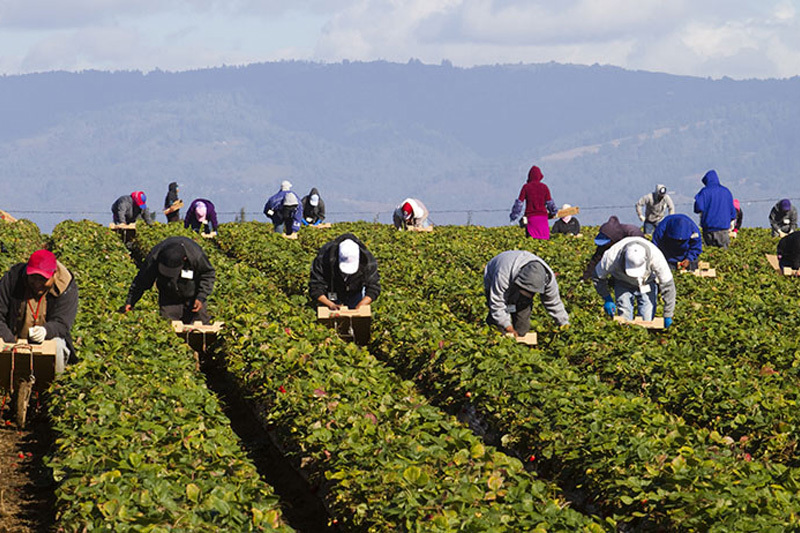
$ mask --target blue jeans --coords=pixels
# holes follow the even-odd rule
[[[638,314],[643,320],[648,321],[653,320],[657,301],[657,296],[658,288],[655,282],[648,283],[650,290],[647,294],[642,294],[638,287],[631,286],[617,281],[615,284],[616,305],[618,310],[618,314],[629,320],[633,320],[634,316],[634,304],[638,305]]]
[[[656,226],[657,225],[648,221],[643,222],[643,232],[647,235],[651,235],[654,233]]]

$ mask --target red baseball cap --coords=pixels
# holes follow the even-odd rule
[[[137,206],[143,209],[147,209],[146,202],[146,194],[142,191],[134,191],[131,195]]]
[[[26,275],[39,274],[49,280],[57,270],[57,259],[53,253],[45,249],[41,249],[34,252],[30,257],[27,264],[26,271]]]

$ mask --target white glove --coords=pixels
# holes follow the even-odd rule
[[[38,343],[44,342],[46,335],[46,329],[42,326],[34,326],[29,328],[28,337],[29,340]]]
[[[266,216],[272,217],[274,215],[274,211],[270,209],[271,210],[268,210],[266,214],[268,215]]]
[[[639,216],[641,222],[644,222],[645,221],[645,217],[643,216]]]

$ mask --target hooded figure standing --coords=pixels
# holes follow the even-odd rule
[[[532,311],[533,294],[540,294],[541,301],[548,313],[559,326],[569,324],[569,317],[561,300],[555,275],[550,267],[539,257],[527,251],[513,250],[502,252],[490,260],[484,269],[484,288],[488,311],[486,322],[506,332],[523,337],[530,329],[530,318]]]
[[[683,214],[668,215],[660,222],[652,236],[652,242],[661,250],[669,264],[670,268],[675,269],[679,267],[683,269],[696,270],[698,266],[698,259],[702,251],[702,242],[699,228],[691,218]]]
[[[568,215],[560,218],[554,222],[552,229],[552,233],[566,234],[579,235],[581,227],[577,218],[571,215]],[[569,204],[563,204],[562,210],[566,210],[572,206]]]
[[[275,233],[284,233],[288,236],[300,230],[303,218],[303,209],[296,194],[291,190],[292,185],[289,181],[285,180],[281,182],[279,191],[268,199],[265,205],[263,212],[273,222]]]
[[[318,225],[324,221],[326,215],[324,202],[321,198],[317,189],[318,188],[312,188],[308,194],[302,198],[301,203],[303,214],[302,225]]]
[[[378,298],[381,290],[377,261],[362,242],[351,233],[345,233],[321,247],[312,263],[309,284],[309,296],[312,301],[336,311],[343,305],[353,309],[368,305]]]
[[[215,279],[215,270],[202,248],[191,239],[181,236],[173,236],[165,239],[152,248],[131,284],[123,310],[130,312],[146,291],[156,284],[161,315],[172,320],[180,320],[187,325],[199,320],[206,325],[210,321],[206,304],[206,300],[213,290]]]
[[[194,199],[188,208],[184,222],[184,227],[187,228],[191,227],[192,230],[199,233],[211,233],[216,232],[218,225],[217,217],[214,204],[208,199]]]
[[[550,235],[549,219],[554,217],[557,211],[556,206],[552,198],[548,186],[542,183],[543,175],[538,166],[532,166],[528,174],[527,182],[522,188],[518,197],[515,201],[509,218],[512,222],[520,216],[524,203],[527,233],[530,237],[539,239],[548,240]]]
[[[783,237],[793,232],[797,229],[797,209],[792,205],[790,200],[784,198],[775,204],[771,210],[769,216],[769,220],[773,237]]]
[[[165,210],[171,207],[179,201],[178,194],[179,191],[177,182],[171,182],[169,185],[168,192],[165,198],[164,205]],[[180,221],[180,209],[176,209],[165,215],[168,223]]]
[[[640,228],[634,225],[620,223],[618,216],[610,216],[607,222],[600,226],[599,231],[595,239],[596,249],[589,261],[582,277],[582,280],[586,281],[590,280],[594,276],[596,267],[605,252],[614,244],[626,237],[644,237],[644,234]]]
[[[667,261],[662,253],[653,243],[642,237],[626,237],[607,250],[596,267],[593,279],[596,291],[604,300],[604,310],[610,317],[618,314],[629,320],[634,320],[634,306],[638,307],[638,314],[644,321],[652,321],[655,311],[659,291],[664,302],[664,323],[667,328],[671,326],[676,300],[676,290],[673,276]],[[614,282],[615,299],[611,297],[608,281],[610,277]]]
[[[428,219],[429,213],[426,207],[420,200],[412,198],[407,198],[394,210],[393,217],[393,222],[396,229],[400,230],[404,230],[409,227],[420,228],[424,228],[429,226]]]
[[[715,246],[727,249],[730,244],[730,238],[729,233],[732,222],[736,219],[737,215],[731,191],[720,184],[719,179],[715,170],[709,170],[702,179],[704,186],[695,196],[694,212],[700,214],[703,241],[708,246]]]
[[[643,196],[638,200],[635,206],[638,217],[643,223],[643,232],[647,235],[651,235],[657,226],[666,216],[674,214],[675,210],[673,201],[667,193],[667,188],[662,184],[657,184],[654,191]]]
[[[134,223],[137,219],[142,218],[147,225],[152,225],[154,221],[154,215],[147,209],[145,192],[140,191],[135,191],[128,195],[124,195],[118,198],[112,205],[111,209],[114,224],[129,224]]]

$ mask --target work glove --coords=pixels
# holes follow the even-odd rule
[[[673,322],[673,319],[670,317],[665,317],[664,320],[664,325],[665,329],[669,329]]]
[[[645,217],[643,216],[639,216],[640,221],[643,222],[645,221]]]
[[[271,210],[268,210],[266,214],[267,214],[268,217],[272,217],[274,215],[274,211],[270,209]]]
[[[29,328],[28,337],[29,340],[38,343],[44,342],[46,335],[46,329],[42,326],[34,326]]]
[[[607,315],[612,317],[616,315],[616,305],[611,297],[607,297],[604,299],[604,303],[603,307]]]

